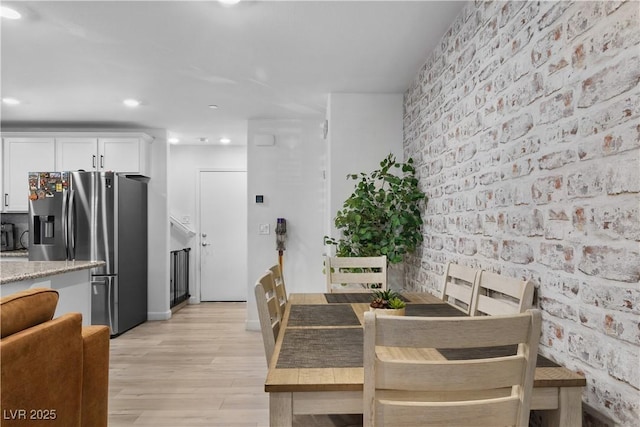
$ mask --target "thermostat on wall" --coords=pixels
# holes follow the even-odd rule
[[[269,134],[256,134],[253,138],[254,144],[257,146],[274,146],[275,144],[275,135]]]

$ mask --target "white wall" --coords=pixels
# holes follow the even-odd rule
[[[348,174],[371,171],[379,167],[379,163],[390,153],[394,154],[398,160],[403,161],[403,94],[333,93],[329,95],[327,111],[328,125],[328,214],[325,224],[325,234],[329,234],[333,237],[339,237],[333,223],[337,212],[353,191],[356,181],[345,179]]]
[[[198,206],[197,181],[198,183],[200,169],[246,169],[247,161],[247,150],[245,146],[216,146],[170,145],[169,173],[171,178],[169,184],[171,196],[169,204],[169,213],[180,220],[188,216],[191,223],[187,225],[198,233],[200,229],[197,212]],[[189,239],[172,227],[170,231],[170,243],[171,251],[188,247],[192,249],[190,253],[190,303],[198,303],[200,299],[200,287],[198,281],[200,265],[198,239],[199,233]]]
[[[169,306],[169,231],[167,222],[169,197],[167,165],[168,157],[168,147],[166,131],[162,129],[145,129],[144,132],[154,137],[154,141],[150,145],[150,180],[148,184],[148,266],[148,320],[164,320],[171,317]]]
[[[247,328],[257,330],[259,326],[253,288],[257,280],[269,266],[278,262],[274,232],[277,218],[284,217],[287,221],[287,238],[284,259],[284,275],[288,293],[305,292],[322,292],[325,286],[322,271],[323,237],[326,195],[323,171],[326,163],[326,143],[322,137],[322,117],[315,120],[250,120],[248,131],[248,283]],[[275,135],[275,146],[256,146],[253,139],[256,134]],[[258,235],[259,224],[270,224],[270,235]],[[264,204],[255,204],[255,195],[264,195]]]

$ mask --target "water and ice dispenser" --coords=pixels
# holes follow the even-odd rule
[[[34,215],[33,220],[33,225],[34,229],[33,236],[34,241],[31,243],[36,244],[54,244],[55,240],[55,215]]]

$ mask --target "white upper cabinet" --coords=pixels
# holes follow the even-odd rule
[[[56,138],[56,171],[74,171],[79,170],[96,171],[98,163],[97,144],[98,139],[89,137],[66,137],[62,138]]]
[[[147,142],[139,138],[129,138],[119,137],[117,138],[99,138],[98,142],[99,162],[99,166],[100,170],[110,171],[135,173],[143,175],[147,175],[146,159],[147,157]]]
[[[3,139],[3,212],[27,212],[29,191],[28,184],[28,172],[55,171],[55,139],[51,137],[8,137]]]
[[[84,170],[89,171],[111,171],[145,175],[149,176],[148,163],[148,145],[151,138],[145,134],[132,134],[131,136],[123,135],[104,137],[98,135],[85,137],[73,136],[56,137],[56,171]]]
[[[113,133],[107,132],[11,132],[2,134],[2,145],[0,149],[0,163],[2,167],[0,182],[2,193],[1,212],[28,212],[28,173],[33,172],[85,170],[86,171],[110,171],[144,175],[149,177],[149,145],[153,139],[145,133],[125,132]]]

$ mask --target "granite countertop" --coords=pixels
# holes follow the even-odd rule
[[[0,285],[3,284],[25,280],[35,279],[80,270],[93,268],[105,265],[105,261],[7,261],[3,261],[0,265]]]
[[[17,249],[19,250],[4,251],[0,251],[0,257],[4,258],[21,257],[28,257],[28,251],[25,249]]]

